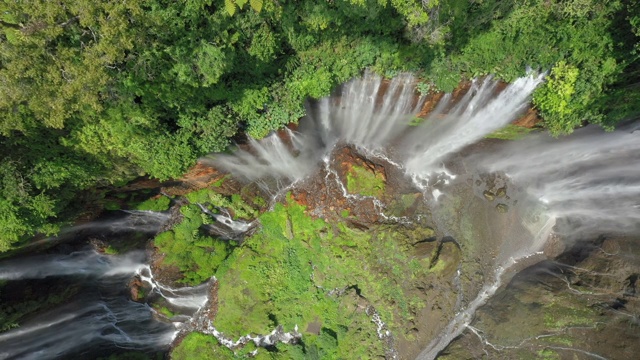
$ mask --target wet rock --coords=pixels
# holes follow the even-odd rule
[[[108,248],[108,244],[101,240],[96,238],[89,238],[89,243],[93,249],[99,252],[104,254],[107,248]]]
[[[637,293],[637,282],[640,275],[638,274],[633,274],[631,275],[625,279],[624,288],[624,296],[635,296]]]
[[[507,191],[506,187],[502,187],[496,191],[496,197],[500,198],[504,198],[506,195]]]
[[[537,124],[541,122],[541,119],[538,114],[536,109],[532,108],[529,108],[525,114],[515,121],[513,123],[514,125],[527,128],[532,128]]]
[[[141,278],[135,277],[136,278],[132,279],[128,286],[129,287],[130,297],[133,301],[141,302],[144,300],[145,296],[145,292],[144,285],[140,279]]]
[[[496,206],[496,210],[501,213],[506,213],[508,210],[508,205],[504,204],[497,204]]]
[[[495,199],[496,195],[493,193],[487,190],[486,189],[483,193],[483,196],[489,201],[493,201]]]
[[[435,92],[430,90],[428,95],[420,112],[415,116],[423,120],[432,112],[444,95],[444,93],[440,92]]]
[[[321,331],[322,323],[318,321],[317,322],[317,318],[316,321],[309,323],[307,327],[306,332],[317,335],[319,335]]]

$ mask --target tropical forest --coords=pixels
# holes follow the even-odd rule
[[[0,5],[0,359],[422,359],[632,359],[640,352],[640,28],[640,3],[633,0],[109,0],[1,0]]]

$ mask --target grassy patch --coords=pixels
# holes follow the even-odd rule
[[[265,199],[259,196],[256,196],[251,199],[251,200],[253,204],[261,208],[267,206],[267,203]]]
[[[164,306],[156,308],[157,311],[168,318],[171,318],[176,315],[171,310]]]
[[[385,189],[385,181],[383,173],[375,173],[370,170],[360,166],[353,165],[349,170],[347,174],[347,190],[353,194],[359,194],[369,196],[381,197],[384,193]]]
[[[568,306],[564,305],[564,298],[556,299],[549,304],[545,306],[544,323],[547,328],[552,329],[561,329],[570,326],[590,325],[594,323],[594,316],[596,316],[596,312],[592,308],[581,306]]]
[[[366,306],[373,305],[394,333],[402,336],[414,315],[424,304],[422,300],[406,295],[413,286],[412,280],[429,276],[427,266],[412,256],[412,242],[433,235],[430,229],[409,230],[393,226],[382,226],[374,230],[365,232],[347,227],[344,223],[330,225],[319,219],[312,219],[305,214],[305,208],[290,199],[287,204],[276,204],[273,211],[260,215],[262,230],[244,242],[218,269],[215,275],[219,280],[219,310],[215,326],[227,336],[234,338],[250,333],[267,333],[280,324],[288,332],[297,325],[303,333],[304,346],[283,346],[277,358],[297,359],[372,358],[384,356],[384,344],[378,340],[375,325],[365,311]],[[306,331],[310,324],[319,324],[320,332]]]
[[[537,352],[537,354],[540,359],[549,360],[561,359],[560,358],[560,356],[554,351],[550,349],[543,349]]]
[[[485,136],[485,138],[499,139],[504,140],[517,140],[522,138],[534,129],[531,129],[510,124],[505,127]]]
[[[214,337],[195,332],[187,335],[172,352],[171,358],[177,360],[201,360],[217,359],[222,360],[235,358],[234,353],[222,346],[218,346],[218,342]]]
[[[415,204],[416,200],[421,194],[416,193],[414,194],[403,194],[399,197],[394,198],[389,205],[388,210],[392,215],[397,216],[402,216],[407,209],[411,208]]]
[[[112,245],[108,245],[108,246],[104,248],[103,253],[109,255],[115,255],[120,253],[118,249],[114,248]]]
[[[230,175],[224,175],[224,176],[217,180],[211,185],[214,187],[218,187],[222,186],[223,183],[229,178],[230,178]]]

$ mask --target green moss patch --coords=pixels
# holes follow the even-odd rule
[[[171,358],[175,360],[204,360],[217,359],[219,360],[234,359],[234,354],[229,350],[222,346],[218,346],[218,342],[214,337],[198,333],[190,333],[181,341],[179,345],[174,348],[172,352]]]
[[[331,225],[320,219],[313,219],[305,214],[305,208],[290,199],[287,204],[276,204],[273,211],[261,215],[262,230],[244,242],[218,269],[215,274],[219,281],[218,310],[215,326],[228,337],[235,338],[250,333],[266,334],[280,324],[289,332],[297,325],[303,334],[303,345],[283,345],[287,352],[269,353],[276,358],[303,359],[375,358],[385,356],[384,343],[378,339],[376,326],[366,312],[366,308],[373,305],[393,333],[402,336],[417,312],[424,306],[424,301],[410,291],[415,287],[414,281],[430,276],[429,260],[414,257],[412,244],[417,240],[433,234],[430,229],[411,230],[394,226],[381,226],[366,232],[350,228],[343,223]]]
[[[385,191],[385,179],[383,173],[376,173],[364,167],[353,165],[347,173],[347,189],[350,193],[370,196],[381,197]]]
[[[505,127],[485,136],[485,138],[499,139],[504,140],[517,140],[522,138],[533,130],[533,129],[523,127],[510,124]]]

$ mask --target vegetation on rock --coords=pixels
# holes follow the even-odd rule
[[[303,344],[294,345],[279,345],[276,352],[263,352],[267,358],[371,358],[384,355],[386,344],[378,338],[377,327],[371,319],[371,310],[375,308],[392,333],[405,337],[405,330],[424,304],[416,288],[446,268],[445,260],[416,252],[412,244],[434,235],[430,228],[408,228],[398,225],[377,225],[367,231],[350,228],[345,223],[329,224],[306,214],[305,207],[288,198],[285,204],[277,203],[273,210],[260,214],[261,229],[233,250],[228,258],[216,267],[210,267],[219,281],[218,312],[214,325],[226,336],[234,339],[247,334],[267,334],[280,324],[288,332],[297,325],[303,334]],[[182,343],[175,351],[187,359],[202,346],[188,341]],[[250,348],[235,349],[239,356],[254,349]],[[212,338],[205,343],[216,346]]]
[[[462,79],[492,74],[508,81],[524,74],[527,67],[550,72],[549,81],[534,95],[534,103],[552,134],[563,134],[588,121],[608,127],[639,114],[640,5],[630,0],[592,0],[508,2],[493,0],[471,2],[459,0],[417,1],[340,0],[323,2],[202,0],[176,2],[160,0],[102,1],[69,0],[52,2],[34,0],[27,3],[7,1],[0,3],[0,110],[3,114],[0,123],[0,228],[0,251],[36,233],[54,234],[65,220],[74,215],[69,209],[83,189],[121,184],[143,174],[160,179],[177,178],[201,156],[209,152],[225,150],[238,131],[258,138],[304,115],[303,101],[308,97],[316,98],[328,95],[334,87],[368,68],[391,77],[401,71],[413,71],[421,77],[421,89],[453,90]]]
[[[213,222],[197,205],[190,204],[181,208],[182,221],[170,230],[161,233],[156,236],[154,243],[160,253],[164,255],[163,264],[168,265],[173,265],[178,267],[184,275],[182,281],[188,284],[198,284],[210,278],[228,255],[233,246],[227,241],[219,240],[203,234],[199,228],[204,224]]]
[[[348,193],[379,197],[385,192],[385,181],[383,173],[377,173],[364,167],[356,165],[352,165],[347,173],[347,180],[346,184]]]

